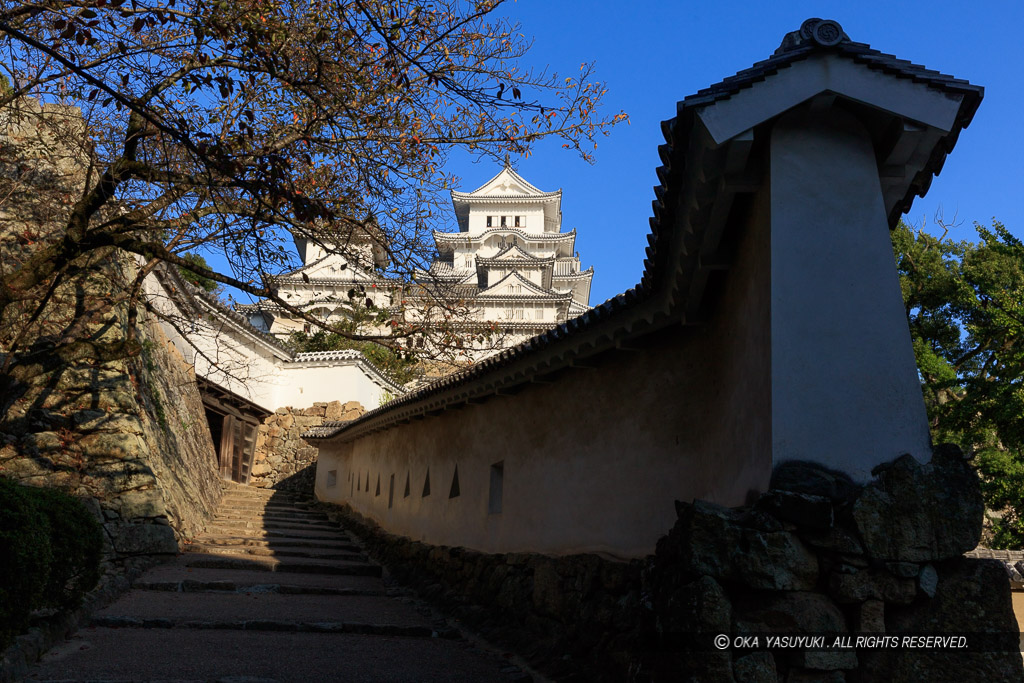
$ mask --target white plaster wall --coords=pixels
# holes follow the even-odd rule
[[[343,359],[328,363],[295,363],[283,352],[260,342],[257,337],[239,329],[233,322],[219,315],[207,315],[201,320],[193,320],[181,312],[158,280],[151,275],[145,282],[146,293],[152,303],[161,313],[175,321],[173,325],[165,320],[161,322],[162,329],[187,362],[193,365],[197,374],[253,402],[271,412],[284,406],[307,407],[316,402],[358,401],[369,410],[379,406],[383,400],[386,387],[370,371],[363,368],[360,361]]]
[[[385,388],[378,383],[357,364],[350,362],[340,362],[334,365],[322,365],[293,363],[285,364],[280,371],[280,379],[274,397],[276,407],[292,406],[297,408],[309,406],[316,402],[328,402],[337,400],[342,402],[357,401],[368,410],[378,407],[383,401]]]
[[[320,500],[347,504],[381,524],[387,531],[433,544],[467,547],[485,552],[600,553],[621,558],[646,556],[675,521],[674,500],[699,498],[727,505],[745,504],[751,492],[766,489],[771,469],[766,210],[753,212],[734,274],[727,282],[717,318],[705,328],[672,327],[650,338],[649,350],[609,352],[600,368],[564,370],[551,385],[527,385],[515,396],[499,396],[342,443],[338,439],[320,442],[316,490]],[[501,514],[488,514],[490,468],[500,460],[504,470],[503,507]],[[459,471],[461,496],[448,498],[455,466]],[[428,467],[431,481],[431,495],[421,496]],[[390,476],[395,475],[395,496],[389,508]],[[327,488],[327,475],[335,470],[338,484]],[[410,482],[410,496],[404,497],[406,476]],[[382,494],[375,495],[379,476]]]
[[[771,140],[771,258],[773,456],[776,463],[794,459],[815,461],[846,472],[864,482],[874,466],[908,452],[924,462],[930,458],[928,426],[905,312],[902,300],[872,142],[865,128],[851,116],[831,110],[828,125],[812,115],[796,112],[785,116],[773,129]]]

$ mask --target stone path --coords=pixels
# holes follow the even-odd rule
[[[406,591],[387,584],[380,566],[367,559],[353,539],[303,502],[286,495],[231,484],[209,530],[172,563],[149,569],[122,598],[96,614],[89,626],[46,654],[27,680],[138,681],[382,681],[490,681],[508,683],[532,680],[522,669],[468,641]]]

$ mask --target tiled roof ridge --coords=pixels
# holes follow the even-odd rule
[[[567,232],[547,233],[529,233],[524,231],[520,228],[499,226],[491,228],[479,233],[473,234],[466,232],[455,232],[433,231],[435,242],[439,236],[447,241],[455,241],[451,238],[468,239],[480,239],[492,233],[501,232],[512,232],[527,239],[535,241],[555,239],[567,241],[570,236],[575,238],[576,232],[575,228]]]

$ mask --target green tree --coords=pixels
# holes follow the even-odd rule
[[[295,352],[318,352],[340,350],[357,350],[363,353],[369,362],[400,384],[404,384],[419,376],[416,371],[417,361],[414,356],[396,351],[371,341],[360,341],[336,333],[320,330],[312,333],[294,332],[289,336],[288,344]]]
[[[1024,546],[1024,244],[995,220],[990,228],[975,223],[979,242],[954,241],[944,232],[939,237],[901,223],[892,234],[905,304],[934,441],[958,443],[966,451],[974,453],[988,507],[1004,513],[994,521],[995,543],[1006,548]]]
[[[178,266],[179,272],[185,280],[209,293],[217,293],[220,289],[220,285],[214,280],[199,274],[195,271],[198,270],[209,270],[210,266],[204,257],[198,254],[192,253],[186,253],[181,256],[184,260],[194,265],[196,270],[185,266]]]

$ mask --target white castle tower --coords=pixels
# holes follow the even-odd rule
[[[561,190],[545,193],[528,182],[506,164],[502,171],[470,193],[451,192],[459,232],[433,232],[438,256],[427,272],[418,273],[416,279],[422,284],[444,285],[464,294],[473,312],[472,321],[495,323],[505,334],[499,347],[506,347],[535,335],[588,310],[593,267],[581,271],[580,259],[574,248],[576,231],[561,232]],[[476,353],[476,360],[486,354]]]

